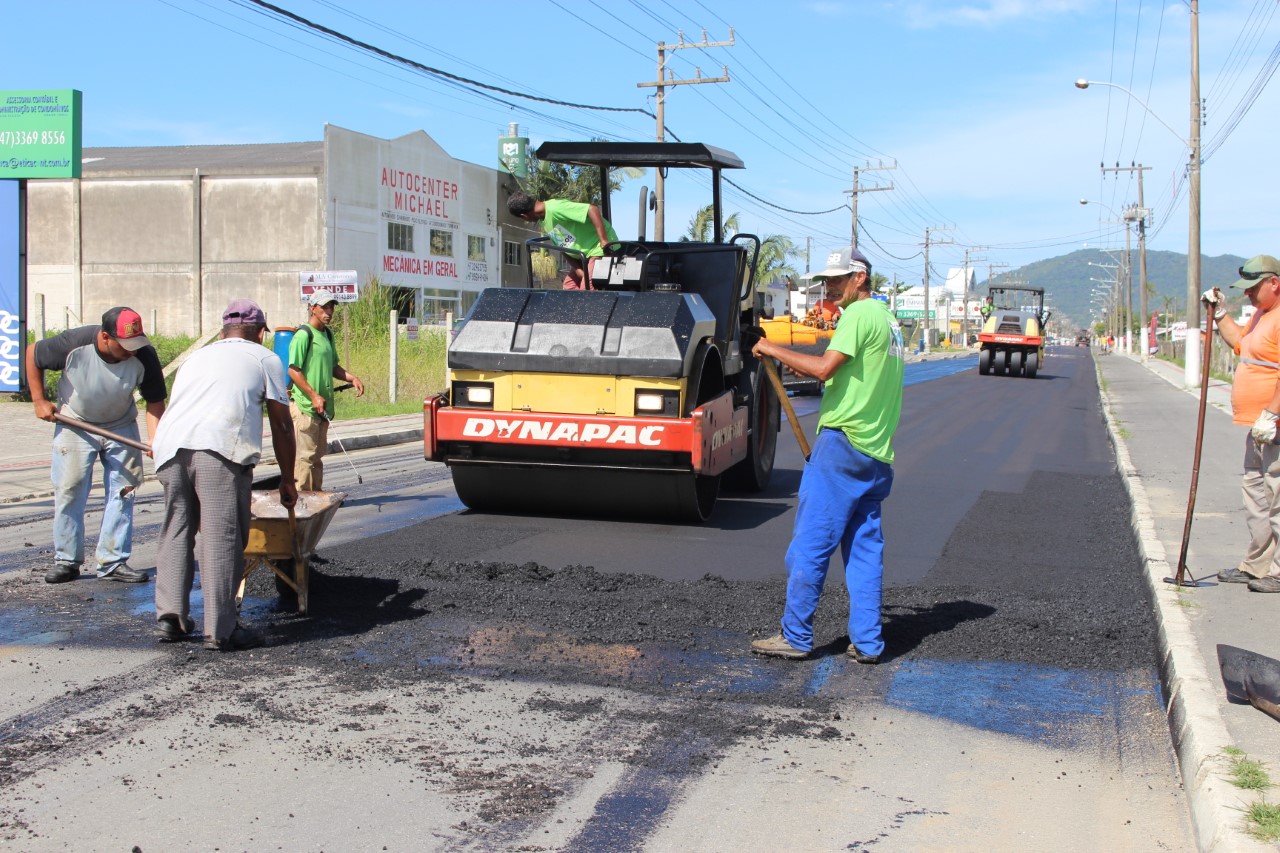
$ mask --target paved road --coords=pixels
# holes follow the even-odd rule
[[[252,654],[211,656],[194,649],[153,646],[143,634],[150,592],[85,581],[51,589],[20,570],[40,558],[42,506],[17,503],[0,512],[0,558],[10,570],[3,579],[0,728],[0,837],[18,849],[64,849],[91,839],[111,848],[608,850],[633,849],[1187,850],[1193,847],[1161,712],[1152,626],[1143,613],[1137,551],[1103,426],[1091,361],[1069,351],[1035,381],[979,376],[967,361],[912,369],[894,494],[887,507],[889,661],[874,669],[843,660],[841,588],[834,580],[819,620],[825,654],[803,664],[753,659],[742,652],[749,637],[774,629],[799,459],[785,432],[777,480],[763,496],[726,495],[709,526],[691,527],[460,514],[441,468],[423,463],[414,448],[355,451],[365,484],[335,464],[333,485],[352,494],[321,549],[327,558],[308,620],[274,612],[269,586],[254,584],[246,617],[269,628],[273,647]],[[239,793],[210,803],[209,790]]]

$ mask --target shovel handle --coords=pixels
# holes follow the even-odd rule
[[[811,449],[806,436],[803,431],[772,358],[766,357],[761,359],[770,382],[786,414],[802,452],[805,460],[809,460]]]
[[[104,429],[92,424],[76,419],[55,412],[54,416],[57,421],[71,427],[85,431],[137,449],[145,453],[150,453],[152,449],[149,445]]]

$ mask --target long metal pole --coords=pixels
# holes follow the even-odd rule
[[[1208,381],[1211,363],[1212,337],[1214,330],[1214,320],[1213,311],[1207,311],[1203,361],[1201,369],[1201,386],[1199,402],[1197,429],[1193,457],[1193,465],[1179,558],[1175,576],[1164,580],[1178,586],[1188,585],[1195,586],[1199,585],[1193,578],[1190,584],[1185,583],[1186,567],[1186,559],[1189,547],[1189,541],[1197,495],[1207,401]],[[1188,328],[1188,341],[1194,335],[1199,334],[1198,328]]]
[[[1147,270],[1146,241],[1146,210],[1144,205],[1142,165],[1138,163],[1138,204],[1140,217],[1138,221],[1139,265],[1140,318],[1143,331],[1141,338],[1143,344],[1140,358],[1143,363],[1148,362],[1150,348],[1155,346],[1154,335],[1151,341],[1146,340],[1149,326],[1148,319]]]

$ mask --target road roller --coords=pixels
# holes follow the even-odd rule
[[[1050,315],[1044,308],[1044,288],[1009,286],[991,286],[989,290],[994,308],[986,319],[978,336],[980,347],[978,368],[981,375],[993,374],[1035,378],[1044,361],[1047,323]]]
[[[762,365],[751,353],[761,314],[752,276],[761,241],[751,234],[724,235],[721,202],[721,171],[744,167],[733,153],[701,143],[592,142],[546,142],[535,152],[539,160],[600,170],[600,186],[608,188],[611,169],[700,169],[710,177],[714,220],[712,242],[645,241],[642,217],[638,240],[611,242],[591,267],[591,290],[541,289],[530,265],[526,286],[484,289],[461,324],[447,351],[447,391],[424,402],[424,456],[448,464],[459,499],[474,510],[544,515],[575,515],[702,522],[712,514],[722,487],[764,491],[773,471],[781,407]],[[540,237],[528,248],[575,254]],[[607,188],[600,205],[606,219],[611,219]]]

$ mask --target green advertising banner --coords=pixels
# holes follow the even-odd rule
[[[81,105],[82,93],[78,90],[38,90],[34,91],[0,91],[0,179],[53,178],[79,178],[81,174]]]
[[[923,319],[924,313],[924,309],[897,309],[896,316],[900,319]],[[936,311],[929,311],[929,319],[936,319]]]

